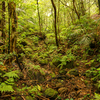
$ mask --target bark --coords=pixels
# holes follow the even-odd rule
[[[73,4],[74,10],[78,18],[79,20],[80,18],[80,16],[76,8],[75,4],[75,0],[73,0]]]
[[[99,16],[100,14],[100,0],[98,0],[99,12]]]
[[[2,36],[4,45],[7,45],[5,43],[6,36],[5,35],[5,1],[2,1]],[[3,53],[5,53],[5,48],[6,46],[3,48]]]
[[[60,11],[60,0],[58,0],[58,13],[57,20],[58,30],[59,42],[61,41],[60,37],[60,33],[59,35],[60,31],[59,27],[60,23],[59,13]]]
[[[9,32],[9,36],[8,49],[8,55],[10,52],[10,34],[11,30],[10,25],[10,4],[8,2],[8,32],[9,30],[8,34]]]
[[[83,17],[85,14],[85,10],[83,0],[81,0],[81,11]]]
[[[57,12],[56,7],[53,0],[51,0],[52,5],[54,9],[54,22],[55,34],[55,38],[57,47],[59,47],[58,39],[57,34],[58,36],[57,29]]]
[[[8,50],[9,52],[8,53],[16,51],[16,46],[17,38],[16,34],[17,22],[16,9],[15,11],[16,7],[16,4],[13,2],[9,2],[8,7],[9,17],[8,21],[9,19],[9,46]],[[11,26],[11,27],[10,28],[10,26]]]
[[[41,21],[40,14],[39,7],[38,0],[37,1],[37,8],[39,20],[39,25],[40,29],[39,32],[41,35],[41,23],[40,19]]]

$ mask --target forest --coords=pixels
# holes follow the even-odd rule
[[[100,100],[100,41],[100,0],[0,0],[0,100]]]

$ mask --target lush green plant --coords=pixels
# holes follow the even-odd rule
[[[97,61],[100,62],[100,54],[98,54],[97,57]]]
[[[69,51],[67,51],[67,53],[64,57],[63,55],[61,60],[60,58],[61,64],[58,65],[58,66],[59,68],[59,65],[61,70],[63,66],[67,64],[67,63],[75,60],[77,58]]]
[[[94,95],[95,100],[100,100],[100,94],[95,93],[95,97]]]
[[[7,77],[5,81],[0,82],[0,91],[3,92],[13,92],[14,90],[13,89],[15,78],[19,78],[19,76],[17,74],[20,72],[18,70],[14,71],[8,72],[2,75],[2,73],[0,73],[0,77],[3,78]]]

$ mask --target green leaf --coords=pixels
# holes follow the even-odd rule
[[[3,92],[13,92],[14,91],[11,85],[8,85],[4,83],[1,83],[0,87],[0,91]]]
[[[7,77],[12,78],[10,77],[15,78],[19,78],[18,74],[17,76],[18,71],[13,71],[9,72],[3,75],[3,77]]]
[[[3,62],[0,61],[0,65],[4,65]]]
[[[100,100],[100,94],[95,93],[95,96],[96,100]]]
[[[100,71],[100,68],[96,69]]]
[[[64,100],[70,100],[68,98]]]
[[[59,96],[56,97],[59,99],[61,99],[61,97]]]

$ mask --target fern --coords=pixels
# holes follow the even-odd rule
[[[3,92],[13,92],[14,91],[11,85],[7,85],[7,84],[3,82],[3,83],[0,84],[0,91]]]
[[[10,77],[15,78],[19,78],[18,74],[17,76],[18,71],[13,71],[9,72],[3,75],[3,77],[5,77],[12,78]]]
[[[0,77],[7,77],[9,78],[5,80],[7,81],[1,82],[0,87],[0,91],[3,92],[13,92],[14,90],[13,91],[13,86],[15,83],[14,82],[14,78],[19,78],[18,74],[17,76],[18,72],[19,71],[13,71],[5,73],[3,76]],[[2,73],[1,74],[2,76]]]

